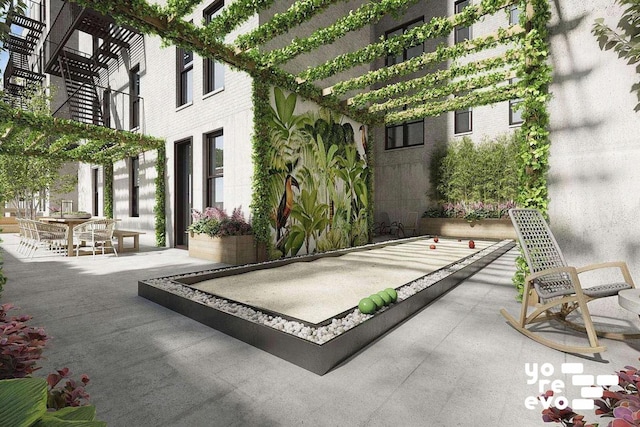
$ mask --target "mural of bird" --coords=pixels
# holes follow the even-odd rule
[[[285,227],[293,205],[293,192],[292,185],[299,189],[300,189],[299,184],[293,176],[287,175],[285,182],[285,189],[283,194],[277,211],[276,224],[276,228],[277,234],[276,241],[279,242],[281,237],[281,230]]]
[[[366,129],[365,125],[361,125],[359,128],[361,135],[361,142],[363,149],[362,159],[363,159],[366,164],[367,162],[367,136]]]

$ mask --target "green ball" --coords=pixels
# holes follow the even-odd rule
[[[376,310],[376,304],[369,298],[364,298],[359,302],[358,307],[362,314],[373,314]]]
[[[392,302],[396,302],[398,296],[396,290],[392,288],[387,288],[383,291],[385,292],[391,297],[392,301]]]
[[[383,307],[385,304],[384,305],[384,300],[377,294],[373,294],[368,297],[376,304],[376,305],[378,309]]]
[[[390,298],[389,294],[384,291],[381,291],[376,294],[378,295],[384,300],[384,304],[387,305],[389,305],[392,301],[391,296]]]

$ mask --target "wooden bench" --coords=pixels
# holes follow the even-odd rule
[[[146,233],[137,231],[115,229],[112,235],[117,238],[118,244],[118,252],[135,252],[139,251],[139,236]],[[133,247],[124,247],[124,239],[129,237],[133,238]]]

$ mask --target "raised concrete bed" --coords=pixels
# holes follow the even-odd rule
[[[138,295],[157,303],[261,349],[319,375],[323,375],[358,352],[381,336],[496,259],[514,246],[513,241],[503,241],[437,271],[405,285],[410,287],[436,273],[438,279],[424,288],[374,314],[357,325],[338,334],[333,338],[321,344],[304,339],[292,334],[240,316],[236,312],[238,303],[231,304],[234,308],[234,313],[212,307],[216,302],[214,297],[192,290],[187,284],[199,280],[209,279],[217,275],[224,276],[262,268],[273,268],[285,262],[304,262],[303,259],[270,262],[256,265],[237,267],[191,274],[139,281],[138,286]],[[325,256],[339,256],[339,254],[328,254]],[[314,260],[320,255],[313,255]]]
[[[421,218],[419,222],[419,233],[422,235],[431,235],[478,239],[516,239],[517,237],[510,219],[486,219],[470,222],[461,218]]]

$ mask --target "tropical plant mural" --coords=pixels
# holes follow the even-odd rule
[[[272,258],[337,249],[366,243],[368,239],[367,218],[368,195],[366,183],[369,171],[366,160],[366,128],[344,116],[318,106],[314,103],[299,98],[274,86],[269,121],[270,150],[268,154],[269,174],[269,200],[273,210],[271,216],[272,233],[274,240]]]

